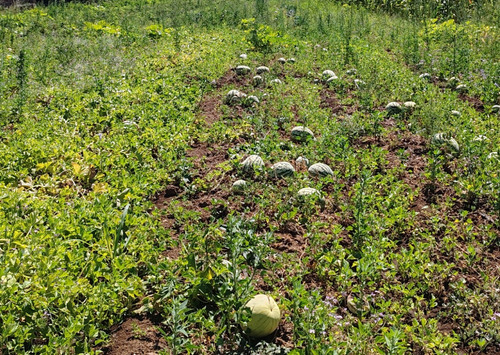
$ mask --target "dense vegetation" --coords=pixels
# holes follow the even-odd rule
[[[310,0],[190,1],[151,0],[122,0],[3,9],[0,13],[0,348],[3,353],[113,353],[111,334],[121,322],[134,318],[155,323],[164,353],[302,353],[306,354],[437,353],[500,352],[500,236],[499,115],[500,93],[500,51],[499,10],[494,1],[472,2],[459,8],[419,7],[417,2],[361,2],[357,6]],[[276,333],[259,342],[241,331],[242,306],[255,293],[270,293],[281,307],[282,321]],[[332,174],[313,176],[296,160],[299,156],[331,166]],[[274,177],[270,165],[282,161],[291,162],[297,171],[290,177]],[[252,153],[262,157],[266,166],[249,173],[240,163]],[[308,126],[316,139],[293,140],[290,133],[295,126]],[[257,97],[258,101],[224,101],[231,88]],[[128,337],[147,343],[146,330],[136,326]],[[256,66],[269,66],[260,85],[253,82]],[[399,112],[384,109],[389,102],[410,102]],[[320,194],[300,199],[296,192],[309,186]],[[248,65],[253,73],[240,76],[231,69],[241,64]],[[248,182],[241,191],[233,191],[232,184],[240,178]],[[339,78],[326,82],[321,72],[333,70]]]

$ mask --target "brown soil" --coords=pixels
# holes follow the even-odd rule
[[[484,112],[484,104],[479,98],[470,96],[466,94],[463,93],[458,96],[462,101],[465,101],[469,103],[476,111],[480,112]]]
[[[111,338],[110,345],[106,348],[102,349],[106,355],[133,355],[140,354],[151,355],[158,354],[160,350],[167,351],[167,343],[158,329],[158,324],[147,318],[129,318],[122,323],[111,330]]]
[[[327,87],[324,87],[320,92],[320,98],[321,102],[320,104],[320,108],[327,109],[329,108],[334,115],[339,114],[345,114],[350,115],[357,111],[359,107],[355,105],[343,105],[338,98],[334,90]]]

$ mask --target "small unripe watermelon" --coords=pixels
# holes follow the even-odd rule
[[[389,115],[399,114],[402,110],[401,105],[397,102],[390,102],[386,107],[386,111],[387,111]]]
[[[419,78],[423,79],[428,80],[430,81],[432,77],[431,76],[429,73],[422,73],[424,74],[420,74],[419,77]]]
[[[282,64],[285,64],[286,63],[286,59],[282,57],[280,59],[279,57],[277,61]]]
[[[256,73],[258,74],[269,73],[270,71],[270,69],[268,67],[264,66],[260,66],[256,68]]]
[[[328,84],[337,80],[338,78],[336,75],[334,76],[332,76],[327,79],[326,78],[326,83]]]
[[[450,77],[452,78],[447,79],[447,86],[451,88],[455,88],[458,84],[459,86],[460,81],[459,79],[455,77]]]
[[[500,105],[493,105],[491,108],[491,112],[495,113],[499,113],[500,111]]]
[[[311,175],[316,176],[323,176],[321,177],[328,176],[333,176],[333,172],[331,168],[327,165],[323,163],[314,163],[316,164],[311,165],[308,170]]]
[[[297,167],[302,167],[307,168],[309,165],[309,160],[307,158],[300,156],[295,161]]]
[[[458,143],[454,138],[450,138],[448,141],[448,144],[452,149],[453,150],[458,153],[460,151],[460,147]]]
[[[366,82],[363,82],[365,81],[359,79],[356,79],[355,78],[354,83],[358,89],[361,89],[365,87],[366,86]]]
[[[261,338],[272,334],[278,327],[281,318],[281,314],[278,306],[272,297],[262,294],[258,294],[246,303],[245,307],[250,309],[251,313],[250,321],[246,324],[242,325],[243,329],[251,336],[257,338]]]
[[[248,74],[251,70],[251,68],[247,66],[241,65],[240,65],[236,67],[235,70],[237,74],[242,75]]]
[[[270,84],[276,85],[278,85],[282,84],[282,81],[278,78],[276,78],[272,80],[271,79]]]
[[[240,180],[242,179],[235,181],[232,186],[234,192],[238,193],[244,191],[247,186],[247,182],[244,180]]]
[[[277,162],[279,163],[275,163],[272,167],[273,173],[272,175],[275,177],[286,177],[293,176],[295,172],[295,170],[293,166],[288,162]]]
[[[458,142],[453,138],[452,137],[448,137],[445,133],[439,132],[441,133],[437,133],[431,138],[431,143],[437,145],[443,145],[445,144],[454,151],[458,153],[460,149]]]
[[[262,76],[258,75],[255,75],[253,78],[253,83],[256,87],[257,86],[263,83],[263,80]]]
[[[438,133],[434,134],[432,138],[431,143],[438,145],[440,145],[446,142],[447,142],[448,138],[447,138],[445,133],[439,132],[441,133]]]
[[[486,157],[489,159],[498,159],[499,155],[498,152],[492,152]]]
[[[330,78],[333,77],[337,77],[335,73],[331,70],[326,70],[322,72],[322,76],[325,81]]]
[[[246,104],[249,106],[253,105],[254,103],[259,105],[260,101],[257,96],[251,95],[246,98]]]
[[[309,139],[313,140],[314,139],[314,135],[312,131],[308,128],[303,126],[297,126],[293,128],[291,132],[291,136],[292,140],[297,141],[303,142],[309,140]]]
[[[464,93],[467,92],[468,89],[466,85],[464,84],[460,84],[456,86],[455,90],[460,93]]]
[[[301,188],[297,193],[297,197],[298,201],[303,202],[307,201],[312,199],[313,201],[318,202],[322,205],[324,205],[325,201],[322,196],[320,192],[316,189],[312,188]]]
[[[415,108],[416,108],[417,104],[415,102],[411,101],[407,101],[403,103],[403,106],[407,109],[411,110]]]
[[[248,95],[246,95],[246,94],[237,90],[233,89],[234,90],[231,90],[226,94],[225,101],[226,104],[234,104],[239,102]]]

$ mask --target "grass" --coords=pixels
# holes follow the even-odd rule
[[[346,5],[271,0],[254,2],[188,1],[180,11],[174,1],[122,1],[87,4],[71,3],[19,10],[5,9],[0,12],[0,141],[2,152],[0,159],[0,350],[4,353],[101,353],[113,348],[110,329],[129,317],[140,316],[158,320],[158,331],[168,344],[165,353],[350,353],[426,353],[493,352],[500,348],[498,281],[499,161],[491,154],[498,150],[498,116],[493,106],[499,103],[499,34],[494,15],[479,17],[474,9],[453,19],[414,21],[410,13],[397,16]],[[283,317],[279,330],[271,337],[259,342],[246,336],[239,325],[242,305],[255,293],[269,293],[279,302]],[[303,167],[288,179],[271,178],[268,167],[279,161],[293,162],[300,156],[330,165],[334,176],[313,179]],[[259,87],[229,69],[239,64],[271,68]],[[223,105],[225,93],[234,88],[259,98],[260,105]],[[250,153],[262,156],[267,168],[248,177],[240,164]],[[317,138],[302,144],[290,141],[290,129],[299,125],[309,126]],[[416,107],[391,117],[383,108],[391,101],[415,101]],[[326,202],[298,199],[296,193],[303,187],[317,188]],[[460,152],[430,141],[440,131],[457,140]],[[321,71],[332,69],[340,78],[328,85],[321,80]],[[242,178],[248,181],[243,194],[232,193],[232,182]],[[278,63],[279,57],[296,58],[295,63]],[[132,338],[144,333],[136,328]],[[283,84],[269,84],[278,77]],[[462,82],[467,91],[456,90]]]

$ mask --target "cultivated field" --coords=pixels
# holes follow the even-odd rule
[[[437,354],[500,353],[500,10],[496,1],[441,3],[359,1],[360,5],[308,0],[188,0],[120,0],[4,8],[0,12],[0,352],[4,354],[40,353],[53,354]],[[245,303],[259,293],[275,299],[280,311],[278,328],[265,337],[252,336],[252,313]]]

